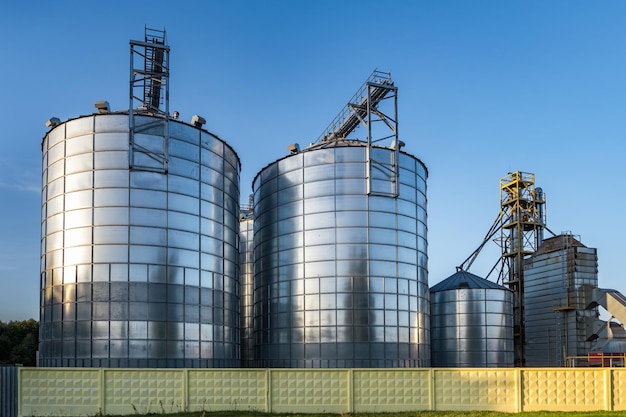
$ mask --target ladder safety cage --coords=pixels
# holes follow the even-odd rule
[[[130,40],[129,146],[129,169],[159,172],[167,173],[168,169],[169,109],[169,77],[170,73],[169,60],[170,49],[167,43],[165,30],[151,29],[145,26],[145,35],[143,41]],[[154,136],[162,138],[159,142],[155,141]],[[139,115],[152,116],[143,118],[135,117]]]
[[[366,173],[367,195],[373,195],[395,197],[399,196],[399,157],[400,149],[403,144],[398,137],[397,89],[389,73],[375,70],[318,138],[317,143],[329,142],[346,139],[359,125],[363,125],[367,130],[366,163]],[[377,160],[374,156],[373,147],[378,146],[385,146],[385,143],[392,151],[390,161]],[[384,108],[390,107],[390,111],[384,112],[379,106],[387,101],[392,103]]]

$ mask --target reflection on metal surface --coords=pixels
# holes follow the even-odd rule
[[[399,197],[367,195],[365,172],[366,144],[356,141],[337,141],[314,146],[270,164],[257,175],[254,182],[254,325],[255,357],[251,364],[261,367],[398,367],[429,366],[430,358],[426,239],[426,168],[418,159],[405,153],[400,154]],[[375,148],[380,160],[390,160],[392,149]]]
[[[170,157],[169,173],[129,170],[128,114],[111,113],[78,118],[59,125],[43,138],[43,169],[40,366],[133,367],[231,367],[239,365],[239,325],[238,234],[239,159],[233,150],[217,137],[182,122],[169,121],[168,153]],[[137,136],[138,141],[162,143],[163,137],[145,132]],[[149,124],[151,116],[134,115],[137,122]]]
[[[253,319],[253,268],[254,264],[253,259],[253,213],[251,208],[242,209],[239,234],[240,238],[240,256],[239,260],[241,289],[240,297],[241,301],[241,360],[243,366],[247,366],[252,363],[254,356]]]
[[[513,328],[513,293],[506,288],[465,271],[459,271],[452,276],[432,287],[430,291],[431,301],[431,327],[432,367],[512,367],[514,363]]]

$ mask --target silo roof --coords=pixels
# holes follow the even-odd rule
[[[507,288],[473,274],[466,271],[461,270],[430,288],[430,292],[435,292],[462,289],[507,289]]]
[[[543,240],[537,251],[532,255],[534,256],[538,255],[562,250],[566,248],[575,247],[583,247],[583,248],[587,247],[571,235],[567,234],[562,234],[557,236],[556,236]]]

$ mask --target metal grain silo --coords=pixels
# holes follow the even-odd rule
[[[508,289],[470,273],[462,270],[430,288],[432,367],[512,367],[514,363],[513,328],[513,293]]]
[[[525,348],[525,366],[566,366],[568,357],[586,357],[594,345],[590,336],[594,333],[589,326],[599,324],[597,308],[589,308],[592,301],[600,301],[594,297],[589,297],[589,291],[598,290],[598,262],[597,249],[587,247],[570,233],[565,233],[544,240],[535,253],[525,259],[523,265],[525,283],[524,288],[524,317],[526,333]],[[611,309],[610,314],[620,320],[619,311]],[[606,308],[608,304],[600,302],[599,305]]]
[[[295,146],[291,147],[292,154],[269,165],[258,173],[253,183],[254,197],[254,311],[255,367],[406,367],[429,366],[430,362],[426,221],[426,166],[411,154],[384,147],[368,147],[366,142],[345,139],[322,142],[301,151]],[[372,169],[369,183],[367,157],[380,162],[379,169]],[[396,161],[400,174],[391,180],[385,173],[390,171]]]
[[[163,116],[133,113],[135,131],[129,131],[129,112],[84,116],[56,125],[44,137],[42,145],[43,154],[40,365],[46,366],[127,367],[231,367],[239,365],[238,203],[240,162],[232,147],[202,128]]]

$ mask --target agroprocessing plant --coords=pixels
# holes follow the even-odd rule
[[[389,73],[374,71],[319,138],[306,147],[291,143],[285,156],[265,166],[254,178],[249,204],[239,208],[241,162],[232,145],[204,128],[205,120],[196,114],[187,123],[169,110],[169,50],[165,31],[146,28],[144,40],[130,42],[129,108],[113,112],[106,101],[96,101],[97,112],[65,121],[51,117],[43,143],[40,367],[188,368],[223,367],[332,368],[487,367],[593,365],[610,356],[610,365],[623,364],[625,345],[619,341],[623,327],[597,318],[600,305],[622,323],[626,320],[625,299],[619,292],[598,288],[596,250],[585,246],[569,232],[546,238],[545,193],[535,186],[534,174],[513,171],[500,181],[501,206],[496,220],[478,249],[449,278],[428,289],[427,192],[428,169],[421,160],[403,150],[404,143],[398,133],[397,87]],[[491,281],[468,272],[483,245],[495,238],[502,250],[497,280]],[[365,128],[365,138],[353,137],[357,125]]]

